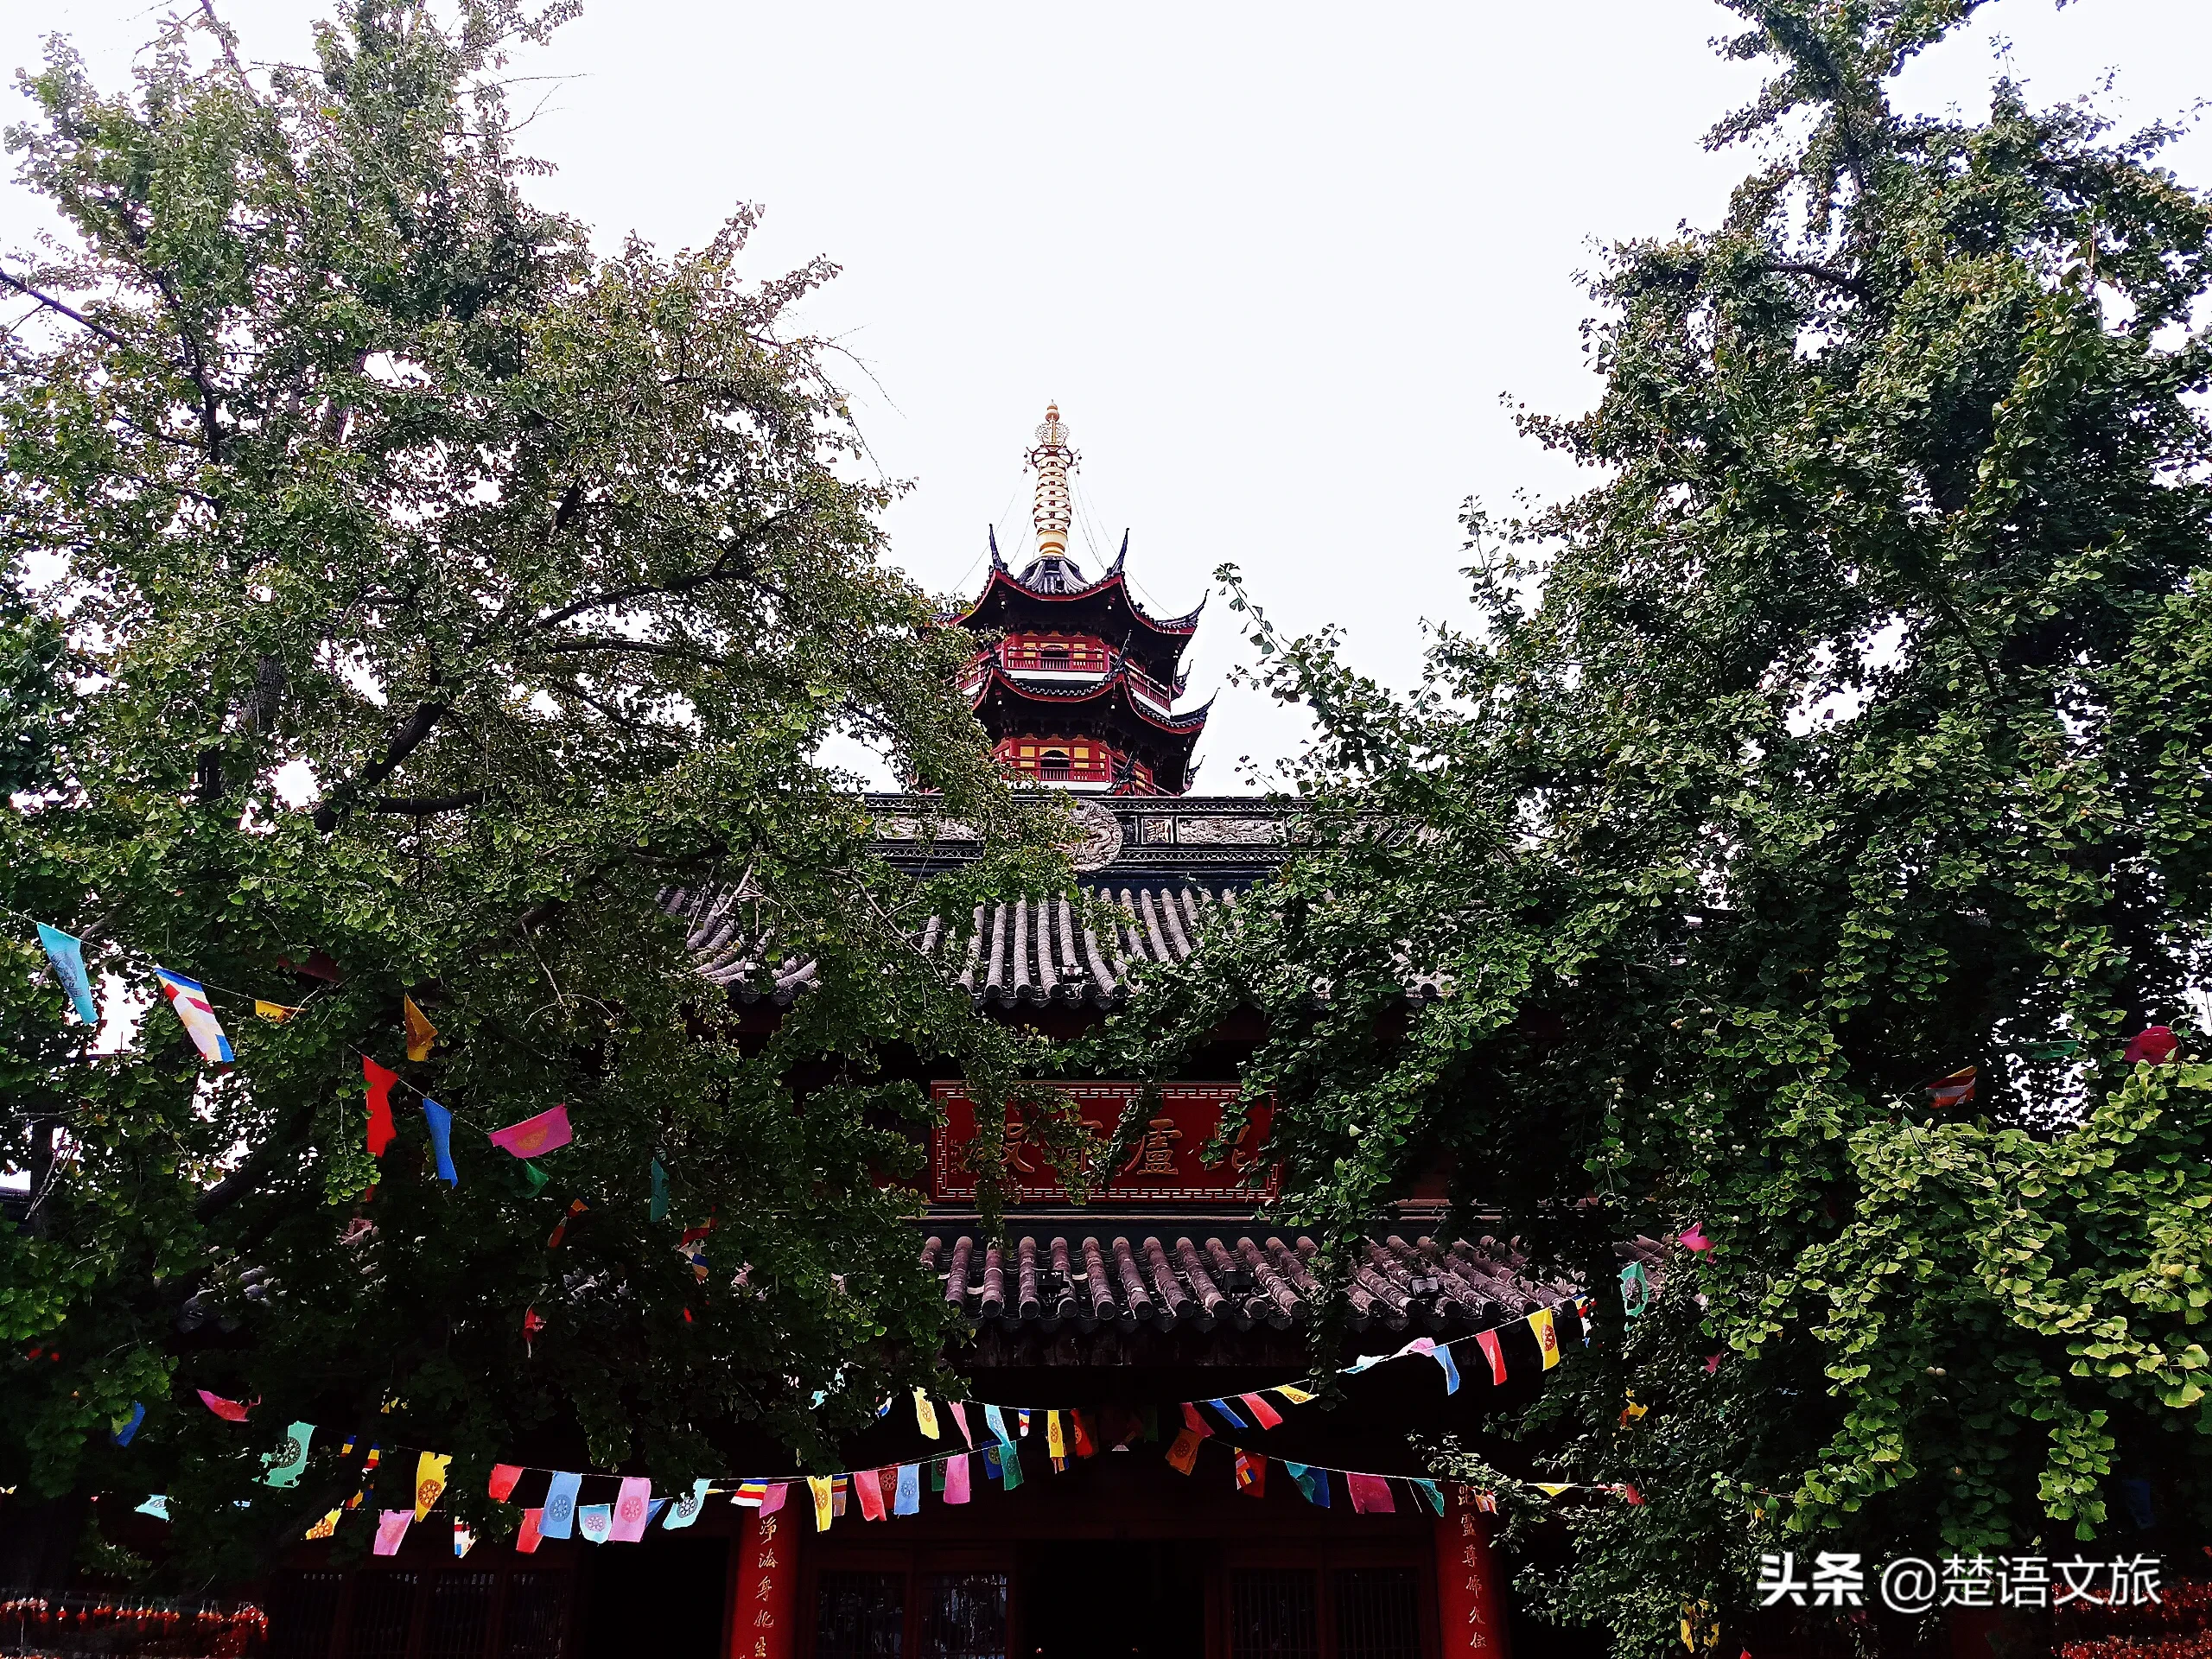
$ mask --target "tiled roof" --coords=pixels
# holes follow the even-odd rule
[[[1085,888],[1082,905],[1066,896],[1040,900],[1015,899],[976,908],[965,950],[953,944],[953,931],[942,918],[931,918],[915,941],[924,955],[942,959],[946,971],[981,1004],[1004,1007],[1084,1005],[1096,1008],[1117,1007],[1128,995],[1130,975],[1146,963],[1185,960],[1211,918],[1233,914],[1240,896],[1228,886],[1215,890],[1178,881]],[[733,893],[679,890],[664,894],[665,907],[690,924],[687,943],[705,976],[747,1004],[766,1001],[785,1006],[817,980],[813,961],[785,958],[763,971],[747,906]]]
[[[922,1261],[941,1278],[944,1298],[981,1324],[1120,1331],[1272,1327],[1281,1331],[1308,1319],[1323,1291],[1307,1264],[1319,1248],[1311,1238],[1198,1236],[1019,1236],[1001,1247],[963,1235],[928,1238]],[[1396,1235],[1366,1243],[1348,1293],[1350,1325],[1354,1331],[1472,1332],[1517,1318],[1576,1294],[1565,1283],[1530,1276],[1527,1259],[1499,1240],[1409,1243]]]

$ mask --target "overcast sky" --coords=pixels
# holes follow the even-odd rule
[[[1595,397],[1577,326],[1590,309],[1575,279],[1603,243],[1714,220],[1748,157],[1702,152],[1700,135],[1756,85],[1757,67],[1719,62],[1707,43],[1733,21],[1709,0],[1475,0],[1457,5],[747,3],[601,0],[514,71],[556,78],[519,92],[545,100],[523,144],[558,168],[532,194],[590,222],[610,248],[630,231],[668,247],[701,243],[736,200],[766,207],[753,257],[764,275],[825,252],[845,273],[804,317],[855,354],[855,403],[885,471],[915,485],[889,519],[895,559],[933,592],[976,584],[989,522],[1012,558],[1029,540],[1024,451],[1047,398],[1058,398],[1080,450],[1077,552],[1095,569],[1127,527],[1140,592],[1167,613],[1196,604],[1222,560],[1240,563],[1256,597],[1293,630],[1340,623],[1359,665],[1402,685],[1418,662],[1421,620],[1464,613],[1459,504],[1471,494],[1499,509],[1575,487],[1574,474],[1514,433],[1509,404],[1568,413]],[[1900,96],[1913,107],[1985,109],[1997,35],[2038,101],[2071,99],[2117,75],[2102,103],[2126,126],[2187,115],[2207,86],[2212,16],[2207,0],[2005,0],[1909,72]],[[0,61],[29,64],[50,30],[71,35],[105,84],[117,85],[163,9],[124,0],[18,0],[0,8]],[[1201,790],[1238,790],[1237,760],[1294,750],[1303,721],[1233,686],[1224,690],[1201,749]],[[219,0],[251,59],[300,58],[318,4]],[[1210,696],[1247,652],[1217,601],[1192,654],[1193,698]],[[12,182],[0,191],[0,247],[17,247],[40,216]],[[2212,141],[2196,130],[2169,156],[2185,180],[2212,183]]]

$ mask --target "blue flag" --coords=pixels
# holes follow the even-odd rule
[[[450,1155],[450,1138],[451,1114],[437,1102],[425,1096],[423,1105],[436,1161],[438,1174],[451,1185],[457,1187],[457,1175]]]
[[[37,925],[40,938],[55,973],[80,1019],[87,1025],[97,1026],[100,1020],[83,956],[80,940],[41,922]]]
[[[651,1193],[648,1221],[656,1224],[664,1219],[668,1213],[670,1205],[669,1187],[666,1171],[657,1156],[651,1161]]]
[[[578,1473],[556,1472],[552,1477],[542,1510],[539,1529],[542,1536],[565,1539],[571,1536],[581,1478]]]
[[[919,1465],[912,1464],[899,1465],[893,1511],[896,1515],[910,1515],[918,1512],[920,1506]]]
[[[1438,1485],[1433,1479],[1410,1479],[1408,1484],[1412,1486],[1421,1499],[1431,1508],[1435,1515],[1441,1516],[1445,1511],[1445,1501]]]
[[[1241,1428],[1251,1427],[1228,1403],[1225,1399],[1209,1399],[1205,1403],[1221,1414],[1233,1426]]]
[[[113,1425],[111,1437],[115,1445],[120,1447],[129,1446],[143,1421],[145,1411],[143,1402],[134,1402],[130,1414],[127,1418],[117,1420]]]
[[[1286,1461],[1283,1465],[1306,1499],[1319,1507],[1330,1508],[1329,1487],[1325,1470]]]
[[[987,1404],[984,1408],[987,1424],[995,1436],[1002,1446],[1011,1448],[1013,1442],[1000,1407],[995,1404]]]
[[[1446,1372],[1447,1395],[1456,1393],[1460,1384],[1460,1380],[1454,1360],[1447,1345],[1439,1344],[1431,1350],[1432,1356]]]

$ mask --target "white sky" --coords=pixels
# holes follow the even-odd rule
[[[1047,398],[1058,398],[1084,459],[1077,491],[1107,556],[1129,525],[1132,575],[1159,609],[1187,609],[1224,558],[1242,564],[1255,596],[1292,630],[1342,624],[1358,665],[1400,685],[1413,677],[1422,620],[1464,613],[1459,503],[1471,493],[1497,508],[1573,487],[1573,472],[1515,435],[1504,399],[1571,413],[1594,397],[1577,327],[1589,309],[1574,278],[1602,242],[1713,221],[1749,157],[1702,153],[1698,137],[1756,85],[1758,67],[1719,63],[1707,43],[1735,22],[1709,0],[1484,0],[1383,6],[778,4],[601,0],[514,73],[559,76],[524,146],[558,167],[532,194],[594,224],[607,247],[631,230],[667,247],[700,243],[736,200],[767,206],[754,253],[764,274],[827,252],[846,273],[804,318],[859,356],[855,402],[883,467],[917,486],[890,517],[895,558],[933,592],[975,583],[989,521],[1011,559],[1027,548],[1028,486],[1020,460]],[[1984,109],[1997,31],[2039,102],[2075,97],[2117,71],[2106,105],[2127,126],[2188,113],[2212,60],[2212,6],[2201,0],[2006,0],[1908,73],[1903,102]],[[127,0],[16,0],[0,8],[0,64],[29,64],[47,32],[67,33],[111,86],[162,10]],[[1302,720],[1231,687],[1202,742],[1202,790],[1237,790],[1236,760],[1294,750]],[[251,58],[302,57],[315,6],[288,0],[219,0]],[[1245,648],[1217,601],[1192,654],[1193,698],[1211,695]],[[12,182],[0,188],[0,247],[17,247],[41,217]],[[2191,182],[2212,182],[2212,139],[2194,132],[2169,157]]]

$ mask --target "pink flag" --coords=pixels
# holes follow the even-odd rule
[[[1239,1399],[1250,1409],[1262,1428],[1271,1428],[1280,1425],[1283,1420],[1281,1414],[1276,1410],[1257,1392],[1238,1395]]]
[[[2171,1028],[2164,1026],[2150,1026],[2133,1037],[2126,1046],[2125,1059],[2130,1065],[2143,1063],[2162,1065],[2172,1061],[2177,1051],[2177,1040]]]
[[[614,1507],[609,1536],[612,1541],[641,1542],[651,1512],[651,1481],[645,1478],[626,1478],[621,1482]]]
[[[213,1414],[226,1421],[236,1422],[245,1422],[251,1405],[258,1402],[243,1403],[217,1396],[207,1389],[197,1390],[200,1398]]]
[[[857,1496],[863,1517],[869,1521],[879,1521],[884,1519],[886,1508],[877,1471],[871,1469],[855,1471],[853,1476],[853,1488]]]
[[[519,1159],[527,1160],[569,1143],[573,1135],[564,1103],[547,1111],[490,1133],[491,1142]]]
[[[495,1464],[492,1469],[487,1488],[489,1497],[494,1501],[503,1503],[507,1501],[524,1471],[523,1466]]]
[[[414,1518],[414,1511],[410,1507],[381,1511],[372,1554],[380,1556],[390,1556],[397,1554],[404,1535]]]
[[[1696,1223],[1679,1236],[1678,1243],[1693,1253],[1701,1253],[1710,1250],[1713,1247],[1712,1243],[1703,1231],[1701,1223]]]
[[[969,1459],[968,1453],[952,1455],[947,1461],[944,1496],[946,1504],[963,1504],[970,1502]]]
[[[543,1513],[543,1509],[527,1509],[524,1510],[521,1526],[517,1537],[515,1547],[518,1553],[531,1554],[536,1552],[541,1539],[540,1522]]]
[[[1497,1334],[1492,1331],[1485,1331],[1476,1334],[1478,1344],[1488,1361],[1492,1372],[1494,1385],[1502,1386],[1507,1379],[1507,1372]]]
[[[760,1505],[760,1514],[764,1516],[773,1515],[784,1506],[788,1492],[788,1483],[778,1482],[767,1484]]]
[[[1345,1479],[1354,1509],[1358,1513],[1395,1513],[1395,1503],[1387,1478],[1370,1474],[1346,1473]]]
[[[974,1443],[972,1433],[969,1429],[963,1402],[948,1402],[950,1412],[963,1435],[964,1442],[972,1448]]]

